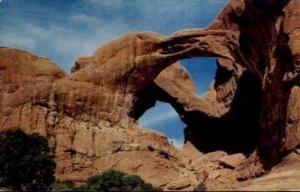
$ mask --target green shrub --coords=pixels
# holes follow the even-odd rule
[[[204,183],[202,182],[200,182],[194,189],[193,191],[206,191],[207,189]]]
[[[46,189],[54,180],[54,170],[56,165],[50,153],[47,140],[46,138],[41,136],[36,133],[27,135],[19,129],[17,130],[10,130],[4,131],[0,133],[0,187],[10,188],[14,190],[37,190]]]
[[[133,175],[128,175],[124,173],[119,171],[110,170],[104,172],[100,175],[96,175],[89,178],[87,180],[86,185],[82,187],[87,190],[108,191],[159,191],[161,190],[155,188],[150,184],[144,182],[139,176]]]
[[[54,191],[70,191],[75,190],[77,189],[72,181],[61,181],[63,182],[58,181],[56,182],[51,184],[51,189]]]

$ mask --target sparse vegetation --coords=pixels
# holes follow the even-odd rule
[[[52,183],[50,187],[53,191],[70,191],[77,190],[77,189],[72,181],[65,181],[59,182],[61,181],[57,181],[53,183]]]
[[[204,183],[202,182],[200,182],[194,189],[193,191],[206,191],[207,189]]]
[[[89,177],[84,185],[76,187],[73,182],[69,181],[65,181],[61,182],[57,181],[51,185],[51,189],[54,191],[161,191],[160,189],[154,188],[151,184],[147,183],[145,183],[142,178],[136,175],[129,175],[125,173],[118,171],[113,170],[109,170],[107,171],[106,171],[101,174]]]
[[[100,175],[96,175],[91,177],[87,179],[86,185],[82,187],[87,190],[106,191],[161,191],[158,189],[154,188],[151,184],[147,183],[144,182],[139,176],[135,175],[129,175],[119,171],[110,170],[104,172]]]
[[[54,170],[56,165],[54,160],[50,153],[47,140],[45,137],[43,137],[36,133],[28,135],[18,129],[16,130],[10,130],[4,131],[0,133],[0,187],[7,188],[20,191],[25,190],[38,190],[47,189],[50,184],[54,182]]]
[[[18,129],[16,130],[8,130],[0,133],[0,188],[4,188],[19,191],[25,190],[28,191],[42,190],[67,191],[79,190],[100,191],[161,191],[160,189],[154,188],[151,184],[147,183],[140,177],[136,175],[129,175],[119,171],[110,170],[106,171],[101,174],[93,176],[87,179],[86,184],[79,187],[76,187],[73,182],[70,181],[54,182],[54,170],[56,165],[50,153],[46,137],[41,136],[36,133],[28,135]]]

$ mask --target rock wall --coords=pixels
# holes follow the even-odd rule
[[[20,128],[27,132],[38,132],[47,137],[57,161],[56,176],[58,180],[70,180],[80,183],[90,176],[107,169],[115,169],[142,176],[145,180],[165,189],[192,189],[198,182],[203,181],[213,190],[224,187],[233,188],[238,181],[257,176],[269,170],[287,154],[297,148],[300,144],[299,109],[299,97],[300,23],[300,2],[296,0],[285,1],[275,0],[264,1],[252,0],[231,0],[219,16],[208,28],[185,30],[166,36],[153,33],[131,33],[101,47],[91,56],[82,57],[77,60],[71,74],[67,75],[49,60],[24,51],[0,47],[0,104],[0,130]],[[185,130],[185,146],[181,151],[168,143],[167,138],[159,133],[139,127],[137,123],[138,118],[148,109],[153,106],[156,100],[168,102],[173,106],[187,126]],[[187,71],[176,61],[187,58],[208,56],[218,57],[218,67],[215,80],[204,97],[197,96],[194,85]]]

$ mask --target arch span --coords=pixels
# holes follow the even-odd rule
[[[185,68],[178,63],[172,65],[160,73],[153,83],[152,83],[139,94],[135,110],[130,114],[132,118],[138,120],[146,111],[154,106],[156,101],[161,101],[170,103],[186,126],[184,132],[184,142],[190,142],[202,152],[210,152],[218,150],[224,150],[230,153],[241,152],[247,155],[254,151],[258,144],[259,132],[259,116],[261,108],[261,104],[260,100],[262,91],[260,80],[249,72],[244,72],[239,79],[238,86],[234,75],[219,63],[217,69],[215,82],[211,85],[211,89],[202,98],[198,94],[195,85]],[[230,100],[228,109],[218,103],[213,87],[215,86],[219,89],[223,89],[223,93],[233,94],[231,100],[228,95],[219,99],[226,100]],[[228,73],[229,78],[223,76]],[[227,91],[232,88],[231,92]]]
[[[272,166],[282,158],[286,150],[291,150],[299,145],[299,141],[292,136],[286,136],[291,132],[295,133],[295,128],[287,125],[288,107],[288,101],[291,96],[292,87],[299,85],[298,81],[299,77],[298,71],[299,49],[290,42],[298,42],[297,31],[290,28],[287,24],[297,17],[292,19],[285,16],[284,12],[293,11],[295,4],[293,0],[282,3],[278,1],[270,1],[259,4],[257,0],[248,1],[231,1],[215,21],[207,28],[180,31],[169,36],[164,36],[153,33],[137,33],[129,34],[98,49],[93,56],[77,62],[78,66],[86,66],[69,77],[76,80],[80,79],[98,85],[126,94],[133,95],[132,106],[126,115],[137,117],[136,113],[140,110],[137,97],[154,82],[160,73],[179,60],[194,57],[206,57],[210,56],[217,57],[220,65],[218,69],[220,74],[216,77],[216,81],[209,96],[195,104],[202,107],[200,111],[210,118],[219,118],[231,111],[237,96],[237,92],[240,88],[241,82],[245,75],[254,79],[249,90],[258,90],[260,97],[256,103],[261,103],[258,120],[259,132],[259,139],[257,148],[259,159],[266,165]],[[185,105],[184,110],[192,110],[194,105]],[[108,74],[108,70],[114,72]],[[244,101],[240,99],[241,105]],[[272,111],[273,106],[276,110]]]

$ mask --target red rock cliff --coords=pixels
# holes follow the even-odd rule
[[[19,127],[27,132],[38,132],[47,137],[57,160],[56,177],[60,180],[71,180],[82,183],[87,177],[107,169],[116,169],[139,175],[156,186],[166,189],[192,189],[198,182],[203,181],[212,189],[237,187],[237,179],[242,180],[257,176],[268,171],[299,146],[300,142],[299,90],[300,42],[300,2],[296,0],[271,0],[267,1],[249,0],[233,0],[227,5],[219,16],[208,28],[185,30],[166,36],[153,33],[131,33],[101,47],[91,56],[83,57],[77,60],[71,74],[67,75],[49,60],[24,51],[1,47],[0,52],[0,70],[1,84],[0,97],[1,109],[0,125],[1,130]],[[185,132],[185,147],[180,151],[169,144],[166,137],[156,132],[141,128],[135,122],[149,108],[153,106],[156,100],[169,102],[176,110],[187,125]],[[218,67],[215,80],[205,97],[197,96],[193,83],[187,72],[177,61],[184,58],[213,56],[218,58]]]

